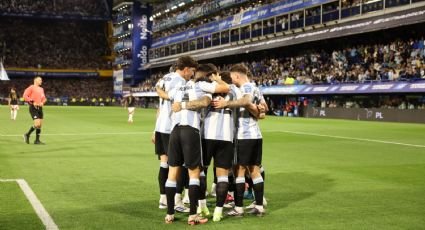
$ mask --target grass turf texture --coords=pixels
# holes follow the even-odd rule
[[[425,225],[425,148],[280,132],[289,131],[358,138],[373,139],[420,145],[425,145],[425,125],[414,124],[364,122],[356,121],[269,117],[261,123],[264,138],[263,161],[266,171],[265,194],[269,201],[266,217],[225,218],[222,222],[205,224],[202,229],[217,229],[241,227],[245,229],[359,229],[422,229]],[[22,178],[26,180],[60,229],[174,229],[186,227],[187,215],[177,214],[178,221],[171,225],[164,225],[165,210],[158,210],[158,193],[157,176],[159,163],[153,152],[154,147],[150,140],[154,126],[155,110],[137,109],[132,126],[127,123],[127,112],[123,108],[111,107],[44,107],[45,121],[41,134],[77,134],[73,135],[42,135],[41,139],[47,145],[39,146],[24,144],[21,136],[3,136],[13,134],[20,135],[27,131],[32,123],[26,107],[22,106],[16,122],[9,120],[9,107],[1,106],[0,112],[0,178]],[[41,223],[16,183],[0,183],[0,229],[40,229]],[[208,185],[209,189],[212,181],[210,171]],[[34,142],[35,132],[30,139]],[[245,200],[245,206],[252,201]]]

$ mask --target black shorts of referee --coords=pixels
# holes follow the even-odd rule
[[[190,126],[184,126],[176,125],[171,132],[169,145],[168,152],[168,164],[173,167],[182,166],[192,169],[197,167],[202,166],[201,145],[200,135],[199,130]]]
[[[262,162],[262,139],[239,139],[236,144],[237,152],[237,158],[236,160],[237,164],[244,166],[251,166],[253,165],[260,166]]]
[[[214,159],[214,166],[217,167],[225,169],[230,169],[232,166],[233,161],[234,157],[234,152],[233,143],[229,141],[217,140],[207,139],[203,139],[202,141],[203,157],[203,165],[207,167],[211,165],[210,164],[213,157]]]
[[[159,132],[155,132],[155,153],[158,157],[159,160],[161,156],[162,155],[167,155],[169,144],[170,134],[163,133]]]
[[[40,106],[35,106],[31,104],[29,106],[29,111],[32,119],[34,120],[39,119],[43,119],[43,108]]]

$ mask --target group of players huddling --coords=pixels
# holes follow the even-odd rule
[[[223,207],[228,193],[229,187],[232,183],[235,189],[234,196],[235,206],[224,214],[228,216],[242,217],[244,213],[243,203],[246,174],[252,179],[252,186],[254,190],[255,202],[246,213],[258,216],[262,216],[266,213],[263,205],[264,189],[264,180],[261,173],[262,149],[262,137],[258,124],[258,119],[263,119],[268,108],[258,88],[249,81],[249,70],[242,64],[233,65],[228,72],[219,73],[213,64],[198,64],[191,56],[183,56],[178,59],[174,65],[175,71],[166,75],[157,82],[156,89],[160,99],[156,122],[155,130],[152,140],[155,144],[155,151],[160,161],[159,179],[160,195],[159,208],[166,209],[165,223],[173,223],[175,219],[175,211],[186,212],[180,196],[186,183],[190,204],[188,224],[192,225],[206,223],[210,214],[206,202],[206,173],[213,157],[216,180],[216,205],[213,215],[213,221],[221,221],[223,217]],[[229,175],[234,175],[233,179],[229,179]]]

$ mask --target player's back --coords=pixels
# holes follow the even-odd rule
[[[172,112],[171,107],[173,101],[160,98],[159,105],[159,114],[156,123],[155,131],[163,133],[171,133],[171,116]],[[185,80],[177,73],[170,73],[165,75],[162,79],[160,79],[157,85],[158,86],[167,93],[169,97],[172,97],[181,86],[185,84]]]

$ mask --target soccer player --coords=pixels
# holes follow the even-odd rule
[[[36,139],[33,144],[44,144],[40,139],[41,129],[43,121],[43,107],[46,101],[46,99],[43,88],[41,87],[42,83],[42,78],[38,76],[34,78],[34,84],[30,86],[25,90],[23,95],[24,99],[29,105],[29,110],[32,120],[33,118],[34,123],[31,127],[28,132],[23,135],[25,143],[29,144],[30,134],[36,129]]]
[[[128,123],[133,123],[133,117],[135,110],[135,97],[134,97],[131,92],[129,96],[125,98],[124,105],[125,109],[126,107],[128,111]]]
[[[188,225],[203,224],[209,220],[197,214],[197,206],[200,194],[200,175],[202,163],[202,158],[200,129],[201,115],[199,110],[208,106],[211,100],[211,93],[228,91],[228,85],[221,80],[217,80],[217,82],[211,83],[204,81],[197,81],[189,80],[191,75],[185,75],[186,84],[176,94],[172,99],[174,102],[172,108],[174,112],[172,116],[173,129],[170,137],[169,152],[169,160],[170,168],[169,175],[166,186],[167,199],[168,205],[172,202],[170,201],[174,196],[175,192],[176,176],[178,173],[179,166],[184,164],[189,170],[189,188],[190,210],[188,221]],[[166,223],[172,223],[174,220],[174,212],[169,207],[165,220]]]
[[[227,213],[231,216],[243,216],[244,212],[243,207],[243,196],[245,188],[245,175],[246,167],[248,167],[253,183],[256,205],[248,213],[263,217],[265,211],[263,204],[264,184],[260,169],[262,158],[262,136],[258,124],[257,118],[252,116],[248,108],[252,103],[258,106],[258,117],[264,117],[265,111],[264,106],[260,103],[261,95],[259,89],[249,82],[247,67],[242,64],[235,64],[230,70],[232,82],[241,89],[242,96],[240,99],[231,101],[220,99],[213,101],[214,107],[218,109],[223,108],[238,108],[238,116],[236,144],[237,153],[237,163],[236,168],[237,172],[235,202],[235,209]]]
[[[154,133],[152,137],[152,141],[155,145],[155,153],[157,154],[160,161],[160,165],[158,177],[160,192],[159,209],[167,209],[167,198],[165,188],[166,181],[169,173],[168,154],[168,148],[172,122],[171,117],[172,111],[170,98],[174,96],[178,89],[184,85],[186,81],[183,77],[184,74],[189,74],[183,71],[188,68],[196,68],[198,63],[190,57],[185,56],[178,59],[176,63],[177,69],[173,72],[166,74],[163,78],[159,80],[156,86],[156,90],[160,98],[159,105]],[[169,208],[174,209],[175,205],[176,210],[182,212],[188,212],[187,208],[185,208],[181,200],[181,196],[176,196],[175,200]]]
[[[223,208],[227,195],[229,186],[229,182],[228,178],[229,170],[232,166],[233,154],[233,140],[234,124],[231,110],[227,108],[217,109],[209,107],[205,115],[203,130],[203,138],[202,142],[203,152],[203,158],[204,168],[207,169],[211,162],[212,158],[214,158],[214,169],[217,177],[216,190],[216,205],[213,216],[213,221],[217,222],[221,220],[223,216]],[[218,94],[213,94],[213,100],[219,97],[223,97],[226,100],[231,100],[236,96],[232,86],[230,88],[231,92]],[[222,72],[219,77],[230,86],[232,82],[229,72]],[[197,211],[204,215],[209,213],[204,201],[200,200],[200,206]],[[218,76],[212,75],[212,80],[217,77]],[[201,191],[201,194],[206,191]]]
[[[9,96],[8,104],[10,108],[11,112],[11,120],[14,120],[15,122],[19,108],[18,101],[19,97],[17,93],[15,88],[13,86],[10,91]]]

